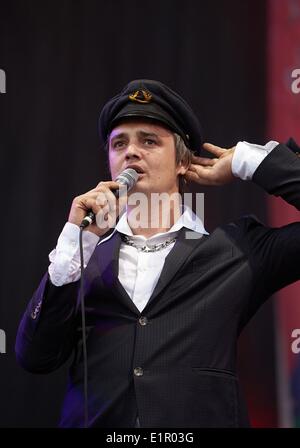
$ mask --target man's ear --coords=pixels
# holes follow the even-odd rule
[[[184,164],[181,160],[181,163],[180,161],[177,167],[177,172],[178,176],[179,174],[184,175],[187,171],[189,167],[189,165],[188,164]]]

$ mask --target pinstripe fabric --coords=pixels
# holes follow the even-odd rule
[[[91,427],[135,427],[137,414],[142,427],[235,427],[248,425],[247,413],[236,372],[236,341],[240,332],[264,301],[275,291],[300,278],[300,265],[294,261],[299,258],[300,244],[300,222],[277,229],[268,228],[252,216],[246,216],[218,228],[214,232],[199,239],[185,239],[185,228],[180,230],[175,246],[168,255],[158,282],[141,315],[118,279],[118,257],[121,240],[118,233],[96,248],[85,271],[85,281],[89,383],[89,411]],[[60,426],[65,427],[80,427],[83,423],[83,395],[82,384],[83,372],[80,315],[77,304],[78,283],[57,287],[51,285],[46,274],[31,301],[19,327],[16,350],[19,361],[27,370],[46,373],[59,367],[72,353],[74,357],[70,372],[70,380],[64,403]],[[283,145],[279,145],[264,160],[255,173],[253,180],[270,193],[281,196],[300,209],[300,163],[298,158]],[[31,316],[39,303],[38,312]]]

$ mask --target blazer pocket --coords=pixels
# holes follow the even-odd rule
[[[220,377],[229,379],[238,380],[238,378],[235,372],[228,370],[222,369],[208,368],[196,367],[192,367],[192,370],[199,373],[200,374],[202,374]]]
[[[210,269],[222,266],[223,264],[232,260],[233,256],[232,249],[231,250],[224,252],[226,253],[215,254],[211,254],[204,256],[197,257],[197,259],[192,262],[192,271],[195,272],[204,272],[210,270]]]

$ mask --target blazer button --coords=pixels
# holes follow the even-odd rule
[[[134,368],[134,375],[137,376],[142,376],[143,374],[143,369],[141,367],[138,367]]]
[[[140,317],[139,320],[140,325],[143,326],[147,325],[148,321],[147,317],[143,316],[144,317]]]

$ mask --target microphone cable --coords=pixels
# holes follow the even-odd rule
[[[84,227],[82,224],[80,227],[79,239],[80,255],[80,270],[81,274],[80,281],[80,292],[79,290],[81,312],[82,330],[82,344],[83,356],[84,378],[84,428],[88,428],[88,374],[87,355],[86,332],[85,306],[84,299],[84,264],[83,249],[82,236]]]
[[[82,331],[82,341],[84,377],[84,427],[88,428],[89,415],[88,412],[88,364],[87,359],[86,326],[85,306],[84,299],[84,267],[83,244],[82,240],[83,238],[83,231],[85,227],[92,223],[95,219],[95,215],[91,209],[80,225],[79,239],[80,257],[80,270],[81,274],[80,279],[80,287],[79,294],[81,311]],[[140,175],[132,168],[126,168],[116,179],[121,185],[125,185],[129,190],[135,185]],[[116,197],[119,198],[119,189],[113,192]]]

